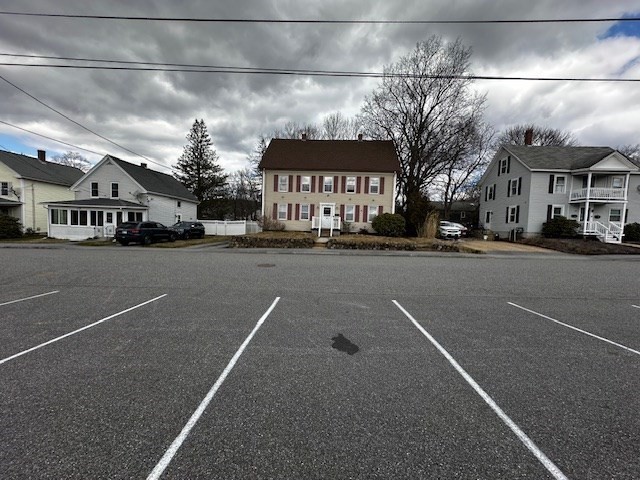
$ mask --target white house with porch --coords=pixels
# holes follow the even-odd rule
[[[618,243],[622,241],[624,224],[640,221],[640,167],[619,152],[609,147],[589,147],[521,146],[505,145],[497,152],[480,182],[481,189],[480,222],[485,228],[505,238],[517,231],[526,237],[540,234],[544,223],[557,216],[561,216],[578,221],[580,225],[580,232],[585,236],[593,236],[604,242]]]
[[[196,220],[198,202],[194,195],[172,176],[149,169],[146,164],[136,165],[122,160],[111,155],[107,155],[69,188],[76,194],[74,200],[45,203],[48,210],[48,237],[76,240],[99,237],[110,237],[114,235],[116,226],[124,221],[154,221],[169,225],[182,220]]]
[[[371,222],[378,214],[395,212],[395,187],[400,164],[392,141],[363,140],[361,134],[357,140],[307,140],[305,136],[301,139],[272,139],[259,164],[263,177],[262,202],[262,215],[284,224],[286,230],[313,231],[320,236],[333,236],[345,231],[371,230]]]

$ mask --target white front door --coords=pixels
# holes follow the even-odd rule
[[[335,204],[328,204],[320,203],[321,228],[326,229],[331,228],[332,220],[334,216],[335,212]]]

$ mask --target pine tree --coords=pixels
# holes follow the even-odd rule
[[[214,149],[212,140],[208,133],[204,120],[196,119],[190,131],[186,137],[189,143],[185,146],[182,154],[174,167],[180,172],[173,175],[193,193],[200,202],[216,198],[222,190],[228,177],[222,173],[223,169],[217,162],[219,157]]]

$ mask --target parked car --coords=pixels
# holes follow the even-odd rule
[[[160,240],[167,240],[172,242],[176,240],[176,231],[157,222],[147,221],[142,222],[124,222],[116,227],[115,240],[124,246],[130,243],[140,243],[147,245]]]
[[[459,228],[461,232],[461,236],[462,236],[466,237],[468,234],[468,228],[465,226],[459,223],[453,222],[447,222],[450,224]]]
[[[453,238],[457,239],[461,237],[461,229],[451,222],[445,221],[440,221],[438,233],[441,238]]]
[[[171,228],[176,231],[178,238],[186,239],[193,238],[203,238],[205,234],[205,228],[203,224],[199,222],[181,221],[174,224]]]

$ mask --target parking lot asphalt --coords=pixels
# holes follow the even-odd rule
[[[5,275],[0,280],[0,478],[523,478],[640,478],[640,294],[637,259],[572,257],[564,255],[526,255],[518,256],[326,254],[229,251],[220,249],[169,250],[134,248],[7,249],[0,252]]]

